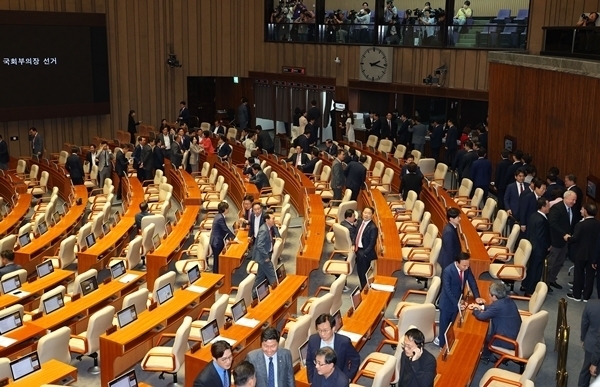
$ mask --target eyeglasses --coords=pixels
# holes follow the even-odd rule
[[[407,344],[403,342],[401,343],[400,344],[400,345],[403,350],[405,349],[412,350],[417,348],[417,346],[415,345],[407,345]]]
[[[331,331],[331,329],[318,329],[318,331],[317,329],[318,333],[324,333],[322,334],[330,333]]]
[[[323,367],[329,365],[328,363],[320,363],[315,360],[313,361],[315,366],[318,367]]]
[[[231,354],[230,356],[224,357],[219,358],[218,360],[225,361],[230,361],[234,358],[233,357]]]

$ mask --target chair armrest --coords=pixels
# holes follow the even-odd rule
[[[315,293],[315,297],[319,297],[320,293],[323,292],[329,292],[331,288],[329,287],[319,286],[319,287]]]
[[[418,234],[405,234],[403,238],[402,237],[402,242],[405,244],[409,242],[410,241],[415,241],[419,243],[420,244],[424,243],[423,242],[424,237],[422,235]]]
[[[259,195],[259,196],[263,196],[263,194],[268,194],[272,193],[272,187],[264,187],[260,190]]]
[[[423,295],[427,295],[427,291],[421,290],[419,290],[409,289],[404,295],[401,300],[401,301],[405,301],[410,295],[414,294]]]
[[[383,332],[387,326],[388,327],[392,328],[393,332],[393,336],[396,342],[400,341],[399,340],[399,333],[397,324],[393,323],[393,322],[386,318],[383,318],[382,321],[380,329]],[[378,347],[377,352],[379,352],[381,348],[382,344],[381,343]]]
[[[376,350],[376,352],[380,352],[384,345],[391,345],[396,346],[400,344],[396,341],[385,339],[381,341]],[[396,327],[397,330],[397,326],[396,324],[392,324],[392,326]],[[387,320],[387,323],[391,323],[389,320],[385,319],[384,320],[384,321]]]
[[[160,357],[164,357],[171,358],[172,360],[172,369],[175,369],[176,365],[176,360],[174,355],[172,354],[155,354],[151,356]],[[148,357],[144,363],[143,362],[142,367],[146,367],[146,364],[147,362],[150,357]],[[161,370],[156,370],[159,371]]]
[[[514,256],[514,253],[498,253],[491,257],[490,258],[491,262],[498,260],[505,262],[507,262],[511,259],[509,258]],[[507,259],[500,259],[500,257],[504,257]]]
[[[524,278],[524,274],[526,269],[525,267],[521,265],[507,264],[503,264],[499,270],[496,275],[500,279],[517,280],[521,280]],[[509,268],[516,269],[519,273],[520,271],[520,276],[515,276],[501,277],[501,273],[506,269],[511,269]]]
[[[518,353],[519,343],[515,340],[509,338],[498,334],[494,334],[496,335],[493,335],[488,344],[488,349],[493,352],[496,353],[503,355],[506,353],[502,352],[500,353],[494,349],[493,348],[493,343],[498,340],[499,341],[503,341],[505,342],[513,345],[515,349],[515,353]]]
[[[492,384],[497,384],[493,382],[497,382],[503,385],[509,385],[518,387],[522,387],[522,383],[521,382],[503,378],[499,376],[494,375],[487,380],[483,386],[483,387],[487,387],[491,385]]]
[[[204,315],[208,315],[210,313],[210,309],[208,308],[203,308],[200,312],[198,316],[197,320],[201,320],[201,319]]]
[[[408,268],[407,273],[409,276],[413,276],[413,277],[418,276],[420,275],[414,274],[412,274],[412,269],[415,264],[423,265],[427,265],[429,269],[429,275],[427,276],[431,277],[433,274],[434,270],[433,265],[430,264],[425,262],[413,262],[409,268]]]
[[[73,339],[82,341],[84,344],[84,348],[83,353],[87,353],[89,350],[89,344],[87,338],[82,336],[74,335],[70,334],[70,339]]]
[[[175,333],[162,333],[159,337],[156,343],[156,346],[159,346],[164,338],[173,338],[176,336]]]

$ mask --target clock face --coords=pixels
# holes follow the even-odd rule
[[[389,59],[383,51],[376,47],[372,47],[365,50],[361,56],[360,61],[360,71],[365,78],[372,81],[380,81],[388,72]]]

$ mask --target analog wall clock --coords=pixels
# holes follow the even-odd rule
[[[362,80],[376,82],[391,82],[393,66],[393,49],[388,47],[374,47],[362,46],[360,51],[359,66],[359,79]]]

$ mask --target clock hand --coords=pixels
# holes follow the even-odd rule
[[[372,66],[377,66],[377,64],[381,61],[377,61],[369,64]]]
[[[375,67],[384,68],[386,67],[376,64],[372,65]]]

